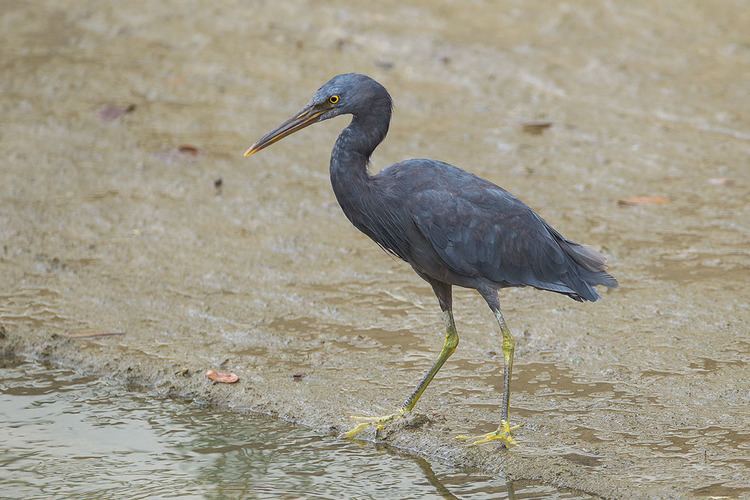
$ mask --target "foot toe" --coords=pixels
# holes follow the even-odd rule
[[[353,438],[365,430],[370,427],[375,427],[376,435],[380,431],[389,423],[395,419],[403,417],[407,412],[403,409],[396,412],[396,413],[380,417],[370,416],[351,416],[350,419],[360,422],[354,427],[343,435],[348,438]]]
[[[517,444],[516,440],[512,437],[511,432],[519,428],[521,424],[517,425],[511,426],[509,422],[503,420],[497,430],[484,435],[474,436],[460,435],[455,438],[465,441],[471,441],[471,445],[479,445],[488,443],[494,441],[500,441],[503,446],[507,448]]]
[[[372,425],[368,422],[363,422],[358,424],[354,427],[348,431],[344,433],[344,436],[352,439]]]

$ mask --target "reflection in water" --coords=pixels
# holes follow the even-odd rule
[[[504,481],[404,455],[386,447],[335,440],[264,417],[224,413],[171,400],[157,400],[121,392],[97,380],[32,364],[0,368],[0,433],[5,437],[0,444],[0,486],[4,496],[21,497],[35,496],[141,497],[166,495],[184,497],[217,497],[226,498],[310,496],[336,498],[354,495],[361,498],[510,498],[537,497],[582,498],[578,493],[559,491],[545,485],[526,482],[514,487]]]

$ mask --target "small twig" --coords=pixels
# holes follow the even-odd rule
[[[82,330],[75,332],[68,332],[65,336],[69,338],[92,338],[97,337],[116,336],[125,335],[125,332],[112,332],[89,330]]]

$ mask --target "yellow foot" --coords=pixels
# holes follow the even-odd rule
[[[511,426],[509,422],[502,420],[500,425],[496,431],[483,435],[470,437],[472,436],[460,435],[455,437],[458,439],[468,441],[472,441],[471,445],[478,445],[487,443],[493,441],[500,441],[503,446],[507,448],[516,444],[517,444],[511,433],[514,430],[518,429],[520,425]]]
[[[353,438],[365,430],[370,427],[375,427],[376,434],[383,429],[385,425],[396,419],[404,417],[408,412],[404,409],[400,409],[398,412],[388,415],[380,417],[360,416],[353,416],[349,418],[359,422],[356,426],[344,434],[346,438]]]

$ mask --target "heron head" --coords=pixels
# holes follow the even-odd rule
[[[312,124],[344,114],[356,115],[378,105],[386,105],[390,112],[391,99],[384,87],[368,76],[355,73],[336,75],[317,90],[307,105],[292,117],[262,137],[244,152],[244,156],[247,157]]]

